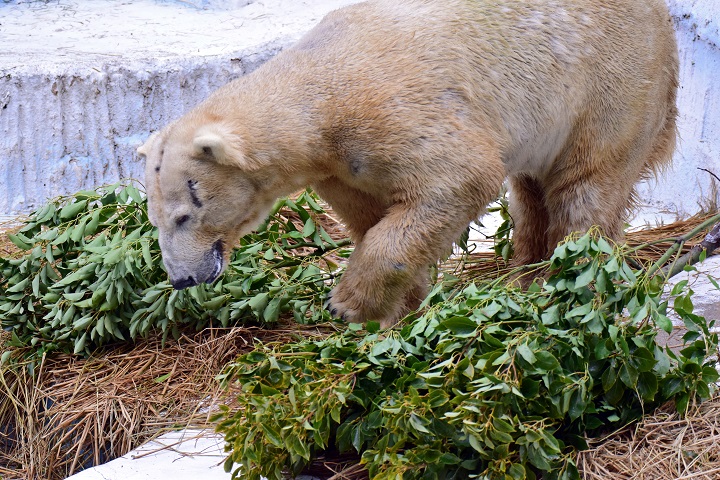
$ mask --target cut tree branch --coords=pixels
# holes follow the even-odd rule
[[[686,265],[692,265],[697,263],[700,259],[704,250],[707,256],[712,254],[714,250],[720,247],[720,223],[716,223],[706,236],[704,240],[699,244],[692,247],[690,251],[681,257],[675,262],[662,268],[661,271],[668,279],[682,271]]]
[[[710,218],[686,234],[677,238],[671,247],[656,263],[652,265],[648,271],[648,277],[660,272],[667,279],[683,271],[684,267],[698,262],[702,256],[703,250],[708,255],[712,254],[714,250],[720,247],[720,213]],[[710,226],[713,225],[708,233],[700,244],[693,246],[691,250],[687,253],[668,265],[665,265],[670,259],[674,255],[682,248],[685,243],[696,235]]]

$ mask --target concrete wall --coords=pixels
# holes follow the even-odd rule
[[[207,69],[202,61],[191,61],[180,65],[175,61],[165,69],[128,69],[118,65],[102,65],[96,70],[55,75],[37,72],[29,75],[6,75],[0,79],[0,90],[6,98],[0,118],[0,163],[0,211],[18,212],[32,208],[50,196],[69,193],[127,177],[140,178],[142,170],[134,151],[151,130],[157,129],[192,106],[214,89],[250,69],[244,63],[220,62]],[[275,50],[268,48],[266,58]]]
[[[150,133],[180,116],[222,84],[250,72],[301,36],[328,12],[354,0],[266,0],[257,3],[251,0],[134,0],[130,2],[99,0],[61,0],[53,2],[6,0],[0,6],[0,216],[29,211],[41,205],[46,199],[130,177],[142,178],[143,168],[134,151]]]
[[[720,177],[720,0],[667,0],[675,22],[681,64],[678,103],[680,111],[678,125],[678,148],[675,154],[672,167],[656,181],[651,181],[640,187],[641,197],[647,204],[686,216],[697,212],[701,207],[716,204],[720,201],[718,194],[718,182],[711,174],[699,169],[703,168]]]
[[[142,178],[142,166],[133,152],[151,130],[158,129],[206,97],[209,92],[233,78],[248,73],[314,25],[327,11],[358,0],[205,0],[164,2],[153,0],[138,0],[128,3],[99,0],[62,0],[50,2],[6,1],[0,8],[0,123],[0,215],[29,211],[50,197],[92,187],[124,177]],[[679,146],[672,168],[663,176],[640,187],[642,198],[647,204],[685,215],[697,212],[699,204],[717,201],[716,181],[699,167],[720,174],[720,0],[668,0],[677,28],[681,62]]]

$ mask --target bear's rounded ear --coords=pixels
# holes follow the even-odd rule
[[[196,156],[210,158],[218,163],[225,164],[227,163],[227,149],[225,141],[221,135],[215,132],[199,132],[193,140],[193,148]]]
[[[202,160],[210,160],[220,164],[229,166],[247,168],[247,161],[242,152],[242,139],[225,125],[219,124],[212,124],[202,126],[196,130],[192,143],[194,156]]]

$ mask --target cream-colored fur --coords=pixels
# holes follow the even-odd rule
[[[568,232],[599,224],[608,235],[618,238],[637,180],[669,161],[674,147],[678,63],[673,29],[663,0],[375,0],[334,11],[297,43],[253,73],[228,84],[183,117],[153,136],[138,152],[147,156],[146,178],[151,218],[158,227],[165,265],[176,288],[214,279],[226,265],[229,248],[263,219],[274,199],[310,184],[345,221],[357,244],[348,266],[329,302],[332,313],[351,321],[379,320],[387,326],[422,299],[428,285],[428,270],[497,194],[505,177],[510,177],[517,261],[531,262],[544,258]]]

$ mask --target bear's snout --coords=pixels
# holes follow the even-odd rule
[[[224,249],[222,241],[218,240],[207,250],[199,256],[185,255],[179,255],[177,251],[171,249],[166,245],[163,257],[163,261],[170,280],[171,285],[176,289],[180,290],[204,283],[211,283],[215,281],[223,271],[225,266],[223,254]]]

